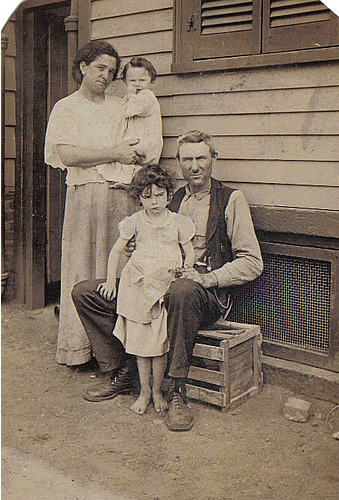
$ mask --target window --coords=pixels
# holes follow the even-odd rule
[[[311,60],[326,60],[339,58],[338,38],[339,30],[338,17],[334,14],[319,0],[251,0],[176,0],[175,57],[172,67],[173,71],[182,69],[192,71],[196,66],[197,72],[201,69],[224,69],[235,67],[244,67],[293,62],[305,62]]]

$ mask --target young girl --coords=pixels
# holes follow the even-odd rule
[[[119,225],[120,235],[109,256],[106,282],[99,285],[97,290],[104,299],[111,300],[116,294],[116,277],[119,258],[128,241],[135,236],[136,247],[130,259],[122,271],[117,299],[117,309],[118,317],[113,334],[119,338],[124,345],[127,353],[136,354],[141,386],[141,390],[138,400],[132,405],[131,410],[139,414],[144,414],[152,397],[156,412],[167,410],[167,404],[161,393],[161,384],[165,373],[169,343],[167,337],[167,315],[162,299],[174,278],[175,269],[183,266],[182,247],[185,257],[185,266],[194,266],[194,249],[191,241],[195,233],[195,229],[192,219],[169,211],[166,207],[173,194],[173,183],[171,177],[157,165],[149,165],[138,171],[134,177],[131,186],[134,196],[138,198],[144,209],[123,220]],[[153,373],[153,388],[151,388],[151,369]]]
[[[163,142],[162,137],[162,124],[159,104],[151,88],[157,76],[156,70],[148,60],[142,57],[133,57],[125,66],[122,72],[122,76],[127,88],[127,95],[124,99],[124,117],[119,135],[118,140],[124,139],[130,143],[136,144],[137,149],[143,157],[142,161],[135,165],[127,165],[116,162],[97,166],[97,169],[102,176],[113,183],[111,187],[122,187],[131,183],[133,177],[137,170],[141,169],[141,165],[152,164],[157,164],[161,154]]]

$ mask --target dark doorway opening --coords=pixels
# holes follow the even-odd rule
[[[22,162],[23,254],[24,294],[25,302],[32,308],[44,307],[46,303],[58,301],[60,291],[61,245],[62,226],[66,188],[65,183],[65,172],[47,167],[44,162],[44,142],[47,123],[53,104],[68,93],[68,58],[67,37],[64,21],[70,14],[70,1],[22,10],[22,106],[23,114],[21,135],[22,151]]]

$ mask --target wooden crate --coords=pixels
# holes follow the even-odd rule
[[[261,343],[261,334],[259,326],[220,320],[207,329],[199,331],[193,354],[193,362],[189,372],[189,380],[187,386],[187,396],[192,399],[216,405],[225,411],[235,407],[242,403],[249,397],[259,393],[262,388]]]

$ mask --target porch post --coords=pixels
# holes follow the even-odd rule
[[[78,0],[72,0],[71,5],[71,15],[64,19],[65,25],[65,31],[67,32],[68,40],[68,92],[69,94],[77,90],[77,85],[72,76],[72,71],[73,61],[76,55],[78,48]]]

